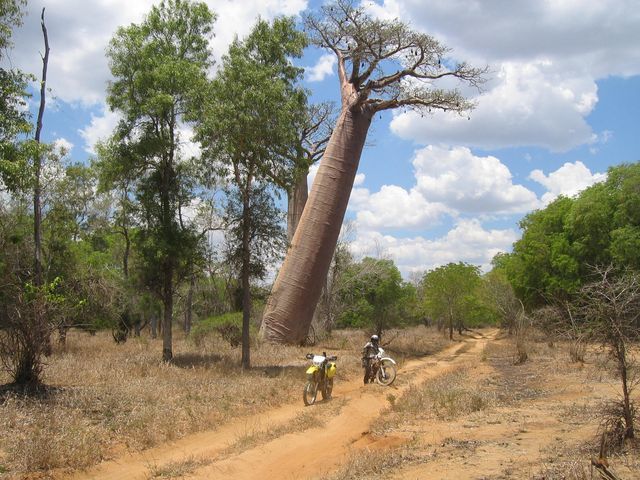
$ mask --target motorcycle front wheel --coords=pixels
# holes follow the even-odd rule
[[[315,403],[317,396],[317,383],[309,381],[306,384],[303,391],[303,399],[306,406],[312,405]]]
[[[394,364],[388,361],[382,361],[376,373],[376,380],[379,384],[384,386],[388,386],[392,384],[396,377],[396,368]]]
[[[333,378],[326,380],[324,387],[322,390],[322,396],[323,400],[327,400],[331,399],[332,392],[333,386]]]

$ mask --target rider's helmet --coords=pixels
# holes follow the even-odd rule
[[[377,345],[379,341],[379,336],[374,334],[374,335],[371,336],[370,340],[372,344]]]

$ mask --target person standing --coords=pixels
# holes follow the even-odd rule
[[[362,352],[362,365],[365,370],[364,375],[364,384],[370,383],[374,381],[375,376],[375,372],[373,372],[373,364],[374,358],[379,352],[379,336],[374,334],[370,338],[370,339],[365,345]]]

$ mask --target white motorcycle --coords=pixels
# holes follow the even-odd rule
[[[379,347],[379,351],[372,360],[372,372],[377,383],[384,386],[388,386],[392,384],[396,377],[397,369],[397,363],[392,358],[385,354],[385,351]]]

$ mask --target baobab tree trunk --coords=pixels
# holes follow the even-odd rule
[[[308,186],[307,181],[308,169],[298,172],[292,191],[288,195],[287,226],[287,240],[289,244],[291,244],[296,230],[299,223],[308,198]]]
[[[306,205],[286,257],[266,305],[262,325],[262,334],[266,340],[276,343],[302,343],[306,337],[330,264],[338,238],[372,116],[371,112],[363,109],[351,109],[345,104],[338,120],[322,160]]]

